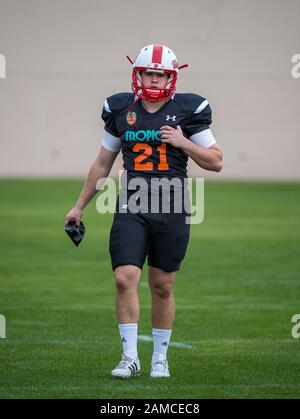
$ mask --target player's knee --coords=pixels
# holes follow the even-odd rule
[[[173,287],[172,284],[153,284],[149,287],[151,287],[152,294],[161,299],[167,299],[171,296],[172,296],[173,291]]]
[[[119,292],[124,292],[130,290],[132,287],[132,283],[127,277],[120,275],[118,276],[116,276],[115,281],[116,287]]]
[[[115,283],[118,290],[122,292],[130,290],[136,288],[139,280],[139,273],[136,269],[129,267],[116,268],[115,277]]]

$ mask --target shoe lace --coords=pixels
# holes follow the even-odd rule
[[[155,363],[156,365],[161,364],[163,366],[167,365],[166,364],[165,361],[158,361]]]
[[[121,362],[119,363],[118,368],[126,368],[131,361],[132,363],[132,360],[128,357],[125,355],[123,355],[122,358]]]
[[[167,368],[168,364],[167,365],[167,360],[159,360],[155,362],[154,365],[156,367],[160,365],[164,368]]]

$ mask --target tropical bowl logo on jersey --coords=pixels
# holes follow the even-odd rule
[[[160,130],[140,130],[135,132],[135,131],[130,130],[125,132],[125,141],[128,142],[132,142],[130,141],[137,142],[152,142],[157,141],[161,142],[160,134]]]
[[[128,112],[127,115],[127,123],[130,125],[134,125],[136,123],[137,117],[136,113],[134,112]]]

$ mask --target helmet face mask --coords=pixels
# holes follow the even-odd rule
[[[141,49],[137,55],[133,63],[132,80],[132,90],[137,97],[150,102],[156,102],[169,99],[175,94],[178,69],[177,59],[174,53],[166,46],[156,44],[147,46]],[[140,75],[141,71],[145,71],[170,74],[166,85],[164,88],[146,87],[142,85],[141,77]]]
[[[151,86],[152,87],[147,87],[143,85],[141,75],[142,71],[153,71],[149,69],[139,68],[134,68],[132,76],[132,89],[136,96],[143,99],[152,102],[170,99],[175,92],[176,81],[177,79],[177,74],[173,74],[169,73],[167,82],[164,88],[159,88]],[[163,73],[166,74],[166,72]]]

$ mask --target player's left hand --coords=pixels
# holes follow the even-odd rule
[[[183,135],[181,127],[178,125],[174,128],[170,126],[162,126],[160,129],[160,137],[162,142],[164,143],[168,143],[175,147],[179,148],[183,147],[185,143],[187,140]]]

